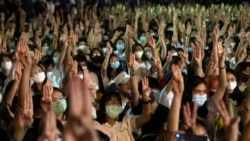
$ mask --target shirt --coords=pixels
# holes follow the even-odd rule
[[[137,117],[138,116],[134,116],[128,115],[129,116],[125,116],[121,122],[118,122],[118,121],[112,126],[111,126],[107,123],[102,124],[98,123],[100,122],[94,121],[94,127],[95,129],[100,131],[105,134],[110,138],[110,141],[135,141],[133,136],[132,132],[134,133],[141,134],[141,129],[139,129],[136,127],[136,123],[135,121]]]

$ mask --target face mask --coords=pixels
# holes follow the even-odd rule
[[[81,79],[83,79],[83,74],[78,74],[78,77]]]
[[[78,48],[80,50],[84,50],[85,46],[83,45],[79,45]]]
[[[160,94],[160,90],[156,89],[152,89],[151,92],[151,94],[153,98],[151,98],[157,101],[159,100]]]
[[[58,64],[59,60],[59,57],[55,56],[54,58],[53,56],[53,62],[56,64]]]
[[[109,40],[109,36],[105,35],[104,34],[103,40]]]
[[[135,58],[140,59],[142,58],[143,52],[144,51],[136,51],[135,54]]]
[[[156,33],[152,32],[149,34],[153,37],[156,36]]]
[[[12,67],[12,62],[10,61],[6,61],[8,62],[3,62],[1,65],[2,68],[6,70],[10,70]]]
[[[176,52],[172,53],[172,56],[178,56],[178,54],[179,53]]]
[[[102,53],[105,54],[106,54],[107,50],[107,48],[102,48]]]
[[[234,49],[236,45],[236,43],[234,42],[232,42],[230,43],[232,48]]]
[[[183,69],[182,72],[185,76],[186,75],[188,74],[188,70],[187,69]]]
[[[97,63],[102,63],[103,62],[103,58],[100,56],[95,56],[91,58],[92,62]]]
[[[76,16],[78,12],[77,13],[77,8],[75,8],[74,7],[73,12]]]
[[[44,46],[43,49],[47,54],[49,50],[49,46]]]
[[[148,60],[151,60],[153,56],[151,52],[146,52],[145,55]]]
[[[120,63],[121,62],[118,61],[110,63],[111,68],[115,69],[119,68],[120,64]]]
[[[33,52],[35,51],[30,51],[30,55],[32,59],[33,58],[35,53]]]
[[[105,29],[103,28],[101,28],[101,34],[104,35],[105,33]]]
[[[230,90],[234,90],[236,88],[237,84],[237,82],[235,81],[233,82],[229,82],[227,88]]]
[[[63,139],[62,138],[58,138],[54,141],[63,141]]]
[[[196,94],[192,96],[192,101],[199,107],[203,105],[205,104],[203,103],[205,103],[207,99],[207,95],[205,94],[201,96],[197,94]]]
[[[53,40],[54,36],[53,34],[48,34],[47,37],[51,40]]]
[[[124,44],[117,44],[116,47],[117,50],[120,51],[124,50],[125,47]]]
[[[53,75],[52,71],[48,72],[47,73],[47,77],[52,77],[52,73]]]
[[[54,102],[53,103],[53,109],[56,115],[61,115],[66,111],[67,105],[66,99],[60,99],[62,100],[58,100]]]
[[[193,51],[193,50],[190,46],[188,49],[188,53],[191,53],[192,55]]]
[[[140,42],[144,43],[148,41],[147,40],[146,36],[140,36],[140,40],[139,38]]]
[[[45,73],[44,72],[40,72],[36,74],[35,74],[33,78],[34,82],[39,84],[43,83],[43,82],[45,79]]]
[[[122,106],[112,105],[106,105],[106,115],[111,118],[115,119],[119,116],[122,111]]]

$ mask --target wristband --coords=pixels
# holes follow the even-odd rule
[[[227,67],[223,66],[225,67],[221,67],[218,69],[225,69]]]
[[[148,104],[152,101],[150,99],[146,101],[142,100],[143,104]]]

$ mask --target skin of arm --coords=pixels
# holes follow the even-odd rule
[[[223,53],[224,54],[220,57],[219,62],[219,87],[218,86],[217,90],[214,95],[214,99],[213,99],[215,103],[219,103],[219,101],[223,99],[224,94],[226,90],[227,84],[226,74],[225,65],[224,60],[225,62],[225,57],[221,57],[225,54]]]

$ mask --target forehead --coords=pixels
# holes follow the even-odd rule
[[[193,90],[206,90],[206,85],[203,83],[198,84],[196,87],[195,86]]]
[[[235,75],[229,72],[227,72],[227,79],[230,80],[236,80],[236,79]]]

